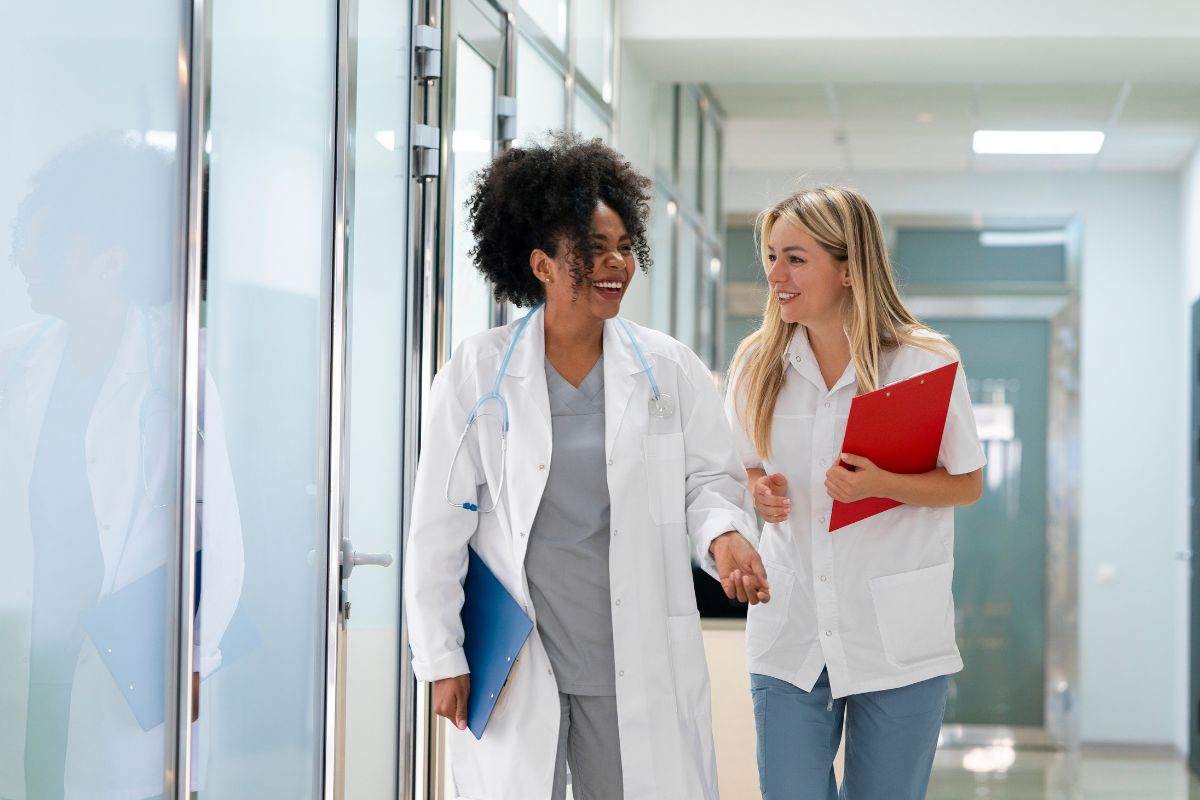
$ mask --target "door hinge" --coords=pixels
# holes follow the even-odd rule
[[[413,163],[413,173],[415,179],[427,179],[439,177],[440,167],[440,128],[418,124],[413,127],[412,139]]]
[[[441,30],[428,25],[415,25],[413,32],[414,68],[414,76],[416,80],[427,81],[437,80],[441,75]]]
[[[516,97],[500,95],[496,99],[497,127],[497,139],[501,142],[507,143],[516,139],[518,135],[517,130],[517,101]]]

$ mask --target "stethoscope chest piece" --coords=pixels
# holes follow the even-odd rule
[[[656,397],[652,396],[648,402],[648,407],[650,416],[660,419],[664,419],[672,417],[676,411],[676,402],[672,396],[665,394],[660,394]]]

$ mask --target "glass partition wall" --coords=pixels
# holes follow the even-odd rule
[[[101,8],[73,0],[54,0],[0,10],[0,64],[14,80],[2,82],[0,194],[8,269],[0,270],[0,765],[0,797],[347,798],[436,797],[437,756],[427,705],[409,674],[398,577],[424,390],[456,341],[512,315],[495,304],[470,267],[461,202],[473,174],[501,149],[566,127],[607,140],[613,131],[615,36],[612,0],[304,0],[300,3],[118,0]]]
[[[655,183],[655,218],[652,232],[655,266],[651,278],[651,326],[668,332],[693,349],[714,371],[723,368],[726,358],[724,332],[724,222],[721,204],[723,162],[721,142],[723,117],[715,101],[702,87],[681,84],[657,87],[654,125]]]

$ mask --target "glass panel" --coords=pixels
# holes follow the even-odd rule
[[[613,0],[576,0],[576,18],[571,22],[574,35],[576,67],[579,73],[600,91],[605,102],[611,102],[613,97],[612,76],[613,26]]]
[[[106,4],[7,3],[0,7],[0,189],[0,244],[5,262],[0,285],[0,798],[146,797],[163,792],[168,601],[165,589],[177,528],[179,331],[179,186],[176,128],[182,101],[178,77],[179,3],[155,7],[121,0]],[[104,660],[109,648],[136,653],[135,660],[116,664],[120,685]],[[133,618],[121,608],[127,598],[136,598]]]
[[[594,104],[589,101],[580,93],[576,92],[574,98],[574,129],[588,139],[599,138],[607,142],[610,138],[610,124],[608,119]]]
[[[699,208],[700,128],[701,123],[699,106],[695,95],[685,87],[680,92],[679,147],[679,185],[685,206],[695,209]]]
[[[720,203],[721,199],[721,186],[720,131],[712,119],[705,117],[703,133],[703,206],[706,223],[709,229],[714,235],[718,233],[722,226]]]
[[[658,191],[654,199],[651,218],[651,252],[654,262],[649,271],[651,290],[651,326],[665,332],[672,332],[672,308],[674,296],[675,247],[674,232],[676,218],[675,203]]]
[[[321,793],[327,546],[324,513],[327,403],[323,380],[331,250],[335,18],[327,5],[265,0],[252,4],[225,4],[213,9],[211,145],[204,358],[210,375],[200,421],[204,430],[201,533],[203,548],[198,643],[201,673],[218,668],[201,694],[200,717],[212,730],[197,740],[196,768],[201,776],[200,800],[273,797],[312,798]]]
[[[1037,230],[991,229],[985,230],[938,230],[902,229],[898,231],[896,249],[896,272],[902,283],[912,285],[969,285],[1014,283],[1063,284],[1067,280],[1066,257],[1067,232],[1061,228]]]
[[[400,592],[398,561],[401,531],[399,492],[404,480],[402,468],[404,405],[402,365],[405,359],[405,301],[409,175],[400,165],[408,163],[409,81],[397,76],[395,31],[409,29],[410,5],[384,0],[358,0],[356,128],[361,132],[353,155],[354,191],[347,293],[347,384],[344,488],[345,532],[358,552],[392,554],[394,563],[388,567],[358,567],[343,587],[353,612],[344,621],[344,713],[341,728],[344,738],[343,795],[346,800],[370,800],[398,796],[397,786]]]
[[[468,252],[473,245],[469,230],[465,201],[476,173],[487,165],[493,154],[494,140],[496,71],[494,66],[481,56],[465,40],[459,39],[456,50],[455,125],[452,139],[453,187],[452,204],[454,219],[450,283],[450,351],[466,338],[490,327],[491,291],[471,262]]]
[[[564,129],[566,122],[566,88],[565,77],[525,36],[518,39],[517,58],[518,145],[542,141],[548,131]]]
[[[567,0],[520,0],[520,7],[526,11],[532,20],[552,42],[565,52],[566,48],[567,20]]]
[[[699,241],[697,231],[684,219],[679,226],[679,246],[677,262],[676,289],[676,315],[674,336],[693,350],[698,349],[700,328],[698,308],[700,297]]]
[[[653,133],[653,148],[657,172],[667,176],[671,182],[675,182],[675,137],[677,86],[672,84],[661,84],[655,87],[655,95]]]

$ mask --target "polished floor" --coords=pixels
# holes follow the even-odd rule
[[[943,749],[938,752],[927,800],[1200,800],[1200,782],[1187,770],[1182,758],[1168,754],[1114,749],[1087,749],[1076,755],[1050,752],[1017,752],[1008,747],[966,749]]]

